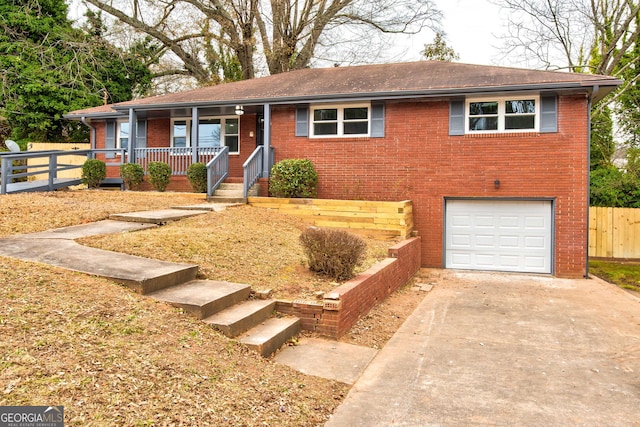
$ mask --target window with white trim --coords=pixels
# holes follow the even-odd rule
[[[370,104],[357,104],[359,105],[319,106],[311,107],[310,133],[311,137],[340,137],[363,136],[369,136],[370,132]]]
[[[231,117],[200,118],[198,128],[198,147],[215,147],[228,146],[230,154],[239,154],[239,120],[237,116]],[[180,148],[191,147],[191,119],[172,119],[171,134],[171,147]]]
[[[116,122],[116,148],[124,148],[125,150],[129,150],[129,137],[130,131],[129,122]],[[119,155],[121,153],[116,153]]]
[[[129,143],[130,127],[129,122],[117,122],[116,141],[116,148],[123,148],[127,151],[129,147]]]
[[[539,130],[540,115],[539,110],[540,101],[538,96],[509,96],[511,97],[467,99],[465,113],[466,131],[470,133],[505,132],[534,132]]]

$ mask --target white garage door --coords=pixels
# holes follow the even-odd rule
[[[481,200],[448,200],[446,204],[446,268],[543,273],[551,273],[552,253],[552,210],[550,201],[511,201]]]

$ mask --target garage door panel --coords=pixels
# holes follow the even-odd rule
[[[517,268],[520,263],[520,259],[518,256],[508,255],[501,255],[499,258],[499,266],[505,268]]]
[[[545,223],[545,218],[542,216],[538,216],[534,217],[532,216],[528,216],[524,218],[525,225],[525,229],[541,229],[545,228],[546,224]]]
[[[526,248],[547,250],[546,244],[546,240],[542,237],[527,236],[524,243]]]
[[[476,235],[474,240],[475,242],[475,247],[490,248],[494,248],[495,246],[495,236],[493,235]]]
[[[524,258],[525,262],[525,266],[528,268],[535,269],[540,269],[545,267],[545,256],[535,257],[528,256]]]
[[[484,227],[489,228],[493,228],[494,226],[495,218],[492,216],[490,216],[479,215],[475,217],[475,224],[476,228],[480,228]]]
[[[508,236],[503,235],[499,236],[499,248],[502,249],[511,249],[518,248],[520,244],[520,240],[519,236]]]
[[[480,266],[491,266],[495,264],[495,255],[489,254],[477,254],[475,257],[475,263]]]
[[[471,225],[471,216],[469,215],[453,215],[451,219],[451,223],[452,227],[470,227]]]
[[[468,234],[455,234],[451,236],[451,244],[453,248],[470,248],[471,246],[471,236]]]
[[[446,215],[446,254],[445,267],[450,268],[551,273],[552,249],[552,218],[551,201],[507,201],[485,200],[447,200]]]
[[[469,265],[471,262],[471,255],[467,253],[452,253],[451,256],[451,260],[452,264],[459,265]]]
[[[504,229],[507,228],[512,228],[516,229],[520,228],[520,218],[513,216],[501,216],[499,219],[499,227]]]

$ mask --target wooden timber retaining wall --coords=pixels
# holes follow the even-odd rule
[[[315,331],[322,335],[337,339],[347,332],[358,319],[368,313],[372,308],[410,280],[420,268],[421,256],[421,246],[420,237],[414,237],[403,241],[389,248],[389,257],[369,268],[369,269],[324,295],[322,302],[298,300],[294,301],[278,301],[275,308],[279,312],[300,317],[303,330]]]
[[[277,210],[284,213],[301,217],[312,225],[320,227],[343,228],[362,234],[378,237],[397,237],[406,238],[410,236],[413,230],[413,206],[410,200],[396,202],[339,200],[327,199],[289,199],[266,197],[249,197],[248,203],[253,206]]]

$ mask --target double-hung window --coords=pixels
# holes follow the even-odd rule
[[[311,108],[311,137],[338,137],[361,136],[369,136],[370,132],[370,105],[346,105],[342,106],[318,106]]]
[[[187,124],[189,123],[185,120],[173,120],[172,134],[172,138],[171,143],[173,148],[183,148],[187,147],[188,135],[188,129]]]
[[[198,126],[198,147],[218,147],[225,146],[229,147],[229,153],[234,154],[239,154],[239,119],[236,117],[228,117],[224,118],[200,118]],[[171,141],[172,147],[183,148],[194,146],[191,140],[191,119],[174,119],[172,122]]]
[[[117,137],[116,148],[122,148],[128,150],[129,146],[129,142],[130,128],[129,122],[117,122]]]
[[[527,132],[538,131],[540,119],[539,108],[540,101],[538,96],[509,96],[511,97],[493,98],[471,99],[466,100],[466,120],[467,132],[472,133],[495,132]]]

